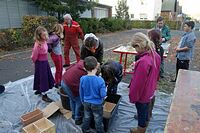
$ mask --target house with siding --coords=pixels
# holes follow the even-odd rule
[[[177,20],[180,18],[178,17],[177,19],[177,16],[181,16],[179,15],[182,14],[182,8],[179,4],[179,1],[177,0],[163,0],[161,11],[161,15],[167,20],[173,20],[171,21]]]
[[[127,0],[127,4],[129,7],[129,15],[131,20],[154,20],[159,16],[161,12],[162,0]],[[116,14],[116,10],[115,7],[119,6],[118,5],[118,0],[99,0],[99,3],[104,4],[106,4],[112,6],[112,15],[114,18]]]
[[[0,0],[0,29],[13,28],[20,28],[22,23],[22,20],[23,16],[28,15],[35,15],[44,16],[48,15],[47,13],[39,9],[33,2],[25,0]],[[102,18],[111,17],[112,15],[112,6],[109,6],[101,4],[97,4],[94,8],[90,10],[86,10],[82,15],[81,13],[81,17],[86,18]]]

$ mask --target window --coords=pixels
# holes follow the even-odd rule
[[[134,18],[134,14],[131,14],[131,18]]]
[[[107,18],[108,16],[108,9],[104,8],[100,8],[96,7],[94,9],[94,17],[97,18]]]
[[[141,21],[142,20],[146,20],[147,18],[147,14],[145,13],[141,13],[140,16]]]

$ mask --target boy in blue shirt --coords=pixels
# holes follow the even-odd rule
[[[192,60],[194,52],[194,45],[196,41],[196,37],[193,31],[192,31],[194,27],[195,23],[192,21],[186,21],[184,25],[184,30],[185,32],[181,38],[179,43],[176,49],[176,54],[177,52],[176,58],[177,56],[176,71],[176,75],[175,80],[172,80],[172,82],[175,82],[178,74],[178,70],[180,69],[184,69],[188,70],[189,68],[189,64],[190,60]]]
[[[80,95],[80,99],[84,106],[84,116],[82,128],[83,133],[89,133],[90,131],[90,122],[94,115],[95,125],[95,126],[97,133],[104,133],[103,120],[103,104],[104,98],[106,95],[106,90],[105,81],[100,77],[95,75],[99,66],[96,58],[92,56],[89,56],[84,59],[84,66],[86,70],[89,73],[86,75],[81,77],[80,82],[80,89],[79,87]]]

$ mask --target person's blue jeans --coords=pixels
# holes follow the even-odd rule
[[[72,111],[72,118],[76,120],[78,120],[82,118],[81,114],[81,110],[82,104],[79,96],[75,97],[72,92],[70,88],[65,84],[63,80],[61,82],[61,86],[66,94],[68,95],[70,102],[70,107]]]
[[[142,128],[147,127],[147,122],[149,121],[148,114],[149,107],[149,103],[141,103],[137,102],[135,103],[136,107],[138,116],[138,126],[140,127],[144,127]]]
[[[89,132],[90,128],[90,124],[91,120],[93,117],[94,115],[95,124],[96,132],[99,133],[104,133],[103,118],[103,105],[101,104],[97,105],[89,103],[84,102],[83,104],[84,106],[84,116],[82,128],[83,132],[85,133]]]

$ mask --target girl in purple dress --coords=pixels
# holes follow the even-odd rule
[[[42,94],[42,100],[46,101],[47,102],[52,102],[52,100],[48,97],[46,93],[49,89],[53,88],[55,82],[49,65],[48,60],[48,48],[46,40],[48,39],[48,35],[47,30],[43,27],[39,26],[36,30],[34,36],[35,42],[31,58],[35,66],[34,81],[33,89],[37,91],[35,91],[36,96],[38,94]]]

